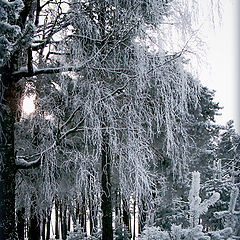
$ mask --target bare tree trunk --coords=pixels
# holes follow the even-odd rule
[[[44,213],[42,221],[42,240],[45,240],[46,238],[45,230],[46,224],[46,217]]]
[[[129,208],[126,200],[123,196],[123,222],[128,232],[129,231],[130,233],[130,217]]]
[[[31,216],[29,225],[28,238],[30,240],[40,240],[40,227],[39,220],[38,220],[36,215],[35,214]]]
[[[146,205],[142,199],[142,208],[141,212],[139,216],[140,220],[139,225],[139,232],[140,234],[143,230],[146,223],[146,215],[147,217],[146,213],[147,209],[146,210]]]
[[[92,210],[93,207],[91,202],[92,198],[91,197],[91,192],[89,195],[89,223],[90,231],[90,235],[92,235],[93,231],[93,208]]]
[[[59,203],[57,199],[55,197],[55,239],[59,239],[59,214],[58,216],[59,212]]]
[[[120,218],[121,214],[120,207],[121,202],[120,199],[120,195],[118,189],[116,189],[115,192],[115,223],[116,227],[119,227],[120,225]]]
[[[62,239],[65,240],[66,240],[67,234],[67,224],[66,219],[67,221],[66,216],[66,207],[65,203],[61,203],[60,206],[60,215],[61,227]]]
[[[80,214],[79,215],[79,221],[82,228],[85,233],[87,231],[86,226],[86,213],[85,202],[85,198],[83,198],[83,200]]]
[[[20,208],[22,209],[17,210],[17,230],[18,240],[24,240],[24,235],[25,219],[24,215],[25,213],[25,208]]]
[[[51,209],[48,209],[47,212],[47,227],[46,231],[47,229],[46,234],[46,240],[49,240],[50,238],[50,231],[51,217]]]
[[[30,217],[29,222],[28,239],[31,240],[40,240],[40,223],[39,219],[35,210],[36,202],[36,196],[32,196],[31,202]]]
[[[79,221],[80,211],[79,204],[77,201],[76,206],[75,217],[73,218],[74,224],[75,227],[77,225],[77,221],[79,225]]]
[[[134,201],[133,208],[133,238],[131,239],[135,240],[136,236],[136,201]]]
[[[17,235],[15,223],[15,183],[16,167],[15,162],[14,139],[14,125],[16,121],[17,117],[21,94],[21,90],[19,90],[16,83],[9,73],[11,71],[7,67],[1,69],[0,88],[0,187],[0,239],[5,240],[9,239],[13,240],[17,239]]]
[[[112,217],[112,206],[111,185],[111,161],[109,149],[109,140],[107,134],[108,133],[103,133],[102,155],[101,159],[102,161],[102,178],[101,182],[102,188],[102,201],[101,205],[102,213],[102,240],[112,240],[113,238]]]
[[[70,231],[71,225],[71,215],[68,211],[67,224],[67,231]]]

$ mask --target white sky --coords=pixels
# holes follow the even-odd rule
[[[34,112],[35,110],[35,106],[34,102],[36,97],[35,95],[30,95],[32,96],[25,96],[23,100],[23,110],[24,114],[28,115]]]
[[[227,121],[231,119],[235,121],[235,127],[240,133],[239,112],[239,107],[238,86],[238,57],[239,52],[238,45],[238,33],[239,23],[237,14],[239,10],[238,5],[240,2],[239,0],[221,0],[222,6],[222,22],[221,26],[216,26],[215,32],[211,29],[206,35],[208,36],[204,39],[209,47],[206,55],[209,68],[206,67],[202,69],[199,75],[201,82],[209,88],[216,90],[215,97],[215,101],[221,103],[219,104],[225,108],[221,110],[222,116],[218,116],[216,119],[218,124],[226,124]]]

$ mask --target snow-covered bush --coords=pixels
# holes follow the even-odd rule
[[[117,240],[127,240],[131,239],[131,234],[128,230],[126,226],[124,224],[124,227],[120,226],[115,229],[114,235],[114,239]]]
[[[87,236],[86,233],[80,225],[77,225],[74,230],[73,232],[69,232],[67,238],[67,240],[81,240],[79,239],[84,240],[97,240],[101,239],[101,232],[99,232],[91,236]]]
[[[203,233],[203,226],[198,224],[199,223],[200,215],[208,211],[209,206],[214,205],[219,198],[221,194],[213,192],[211,198],[202,201],[199,195],[200,189],[200,172],[192,172],[192,179],[191,188],[189,194],[189,216],[189,222],[190,228],[184,228],[180,225],[172,225],[171,231],[167,232],[168,231],[163,231],[158,227],[146,227],[142,233],[139,239],[142,240],[171,240],[169,239],[178,240],[213,240],[211,239],[218,240],[231,239],[230,237],[232,233],[232,228],[226,228],[222,230],[208,233]]]
[[[181,225],[177,226],[178,225],[173,225],[170,232],[164,231],[160,231],[162,230],[158,227],[148,227],[144,230],[139,238],[139,240],[187,240],[210,240],[211,238],[202,232],[202,227],[201,225],[195,226],[197,227],[191,228],[183,229]]]
[[[160,227],[146,227],[139,238],[139,240],[170,240],[170,237],[168,232],[166,231],[161,231]]]
[[[225,229],[221,230],[210,232],[208,234],[211,238],[211,240],[221,240],[225,239],[230,240],[232,239],[231,236],[233,232],[231,227],[227,227],[229,228],[223,228]]]
[[[205,235],[202,231],[203,227],[200,225],[194,226],[196,227],[192,228],[183,229],[180,224],[180,226],[173,225],[170,233],[171,239],[178,240],[184,239],[185,240],[210,240],[210,237]]]

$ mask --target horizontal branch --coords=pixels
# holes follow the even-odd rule
[[[55,147],[56,147],[56,143],[55,141],[52,145],[43,151],[35,154],[34,155],[26,156],[17,156],[15,161],[15,165],[17,170],[22,169],[29,169],[39,167],[41,163],[41,159],[44,159],[46,153],[51,150]],[[38,157],[36,160],[31,161],[27,161],[27,160],[35,158]]]
[[[39,166],[41,162],[41,158],[39,158],[36,160],[29,162],[23,159],[19,159],[19,158],[18,156],[15,162],[16,166],[18,170],[21,169],[28,169],[35,168]]]
[[[23,67],[19,70],[12,73],[12,75],[19,78],[24,77],[31,77],[36,76],[42,74],[51,74],[63,72],[72,71],[80,71],[87,67],[83,66],[79,66],[79,67],[72,66],[63,66],[65,67],[48,68],[38,69],[34,69],[32,73],[28,71],[28,69],[24,67]]]

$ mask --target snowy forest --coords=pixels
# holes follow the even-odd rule
[[[240,239],[240,135],[236,132],[232,119],[224,126],[215,123],[215,117],[221,113],[221,107],[214,99],[215,91],[204,86],[188,67],[191,61],[190,55],[200,58],[202,42],[195,29],[200,10],[199,5],[202,0],[0,0],[0,191],[0,240],[114,240],[201,240]],[[221,0],[205,0],[209,10],[209,16],[214,26],[217,12],[221,7]],[[34,98],[34,109],[28,113],[24,111],[23,103],[26,98]],[[173,35],[169,28],[175,29]]]

